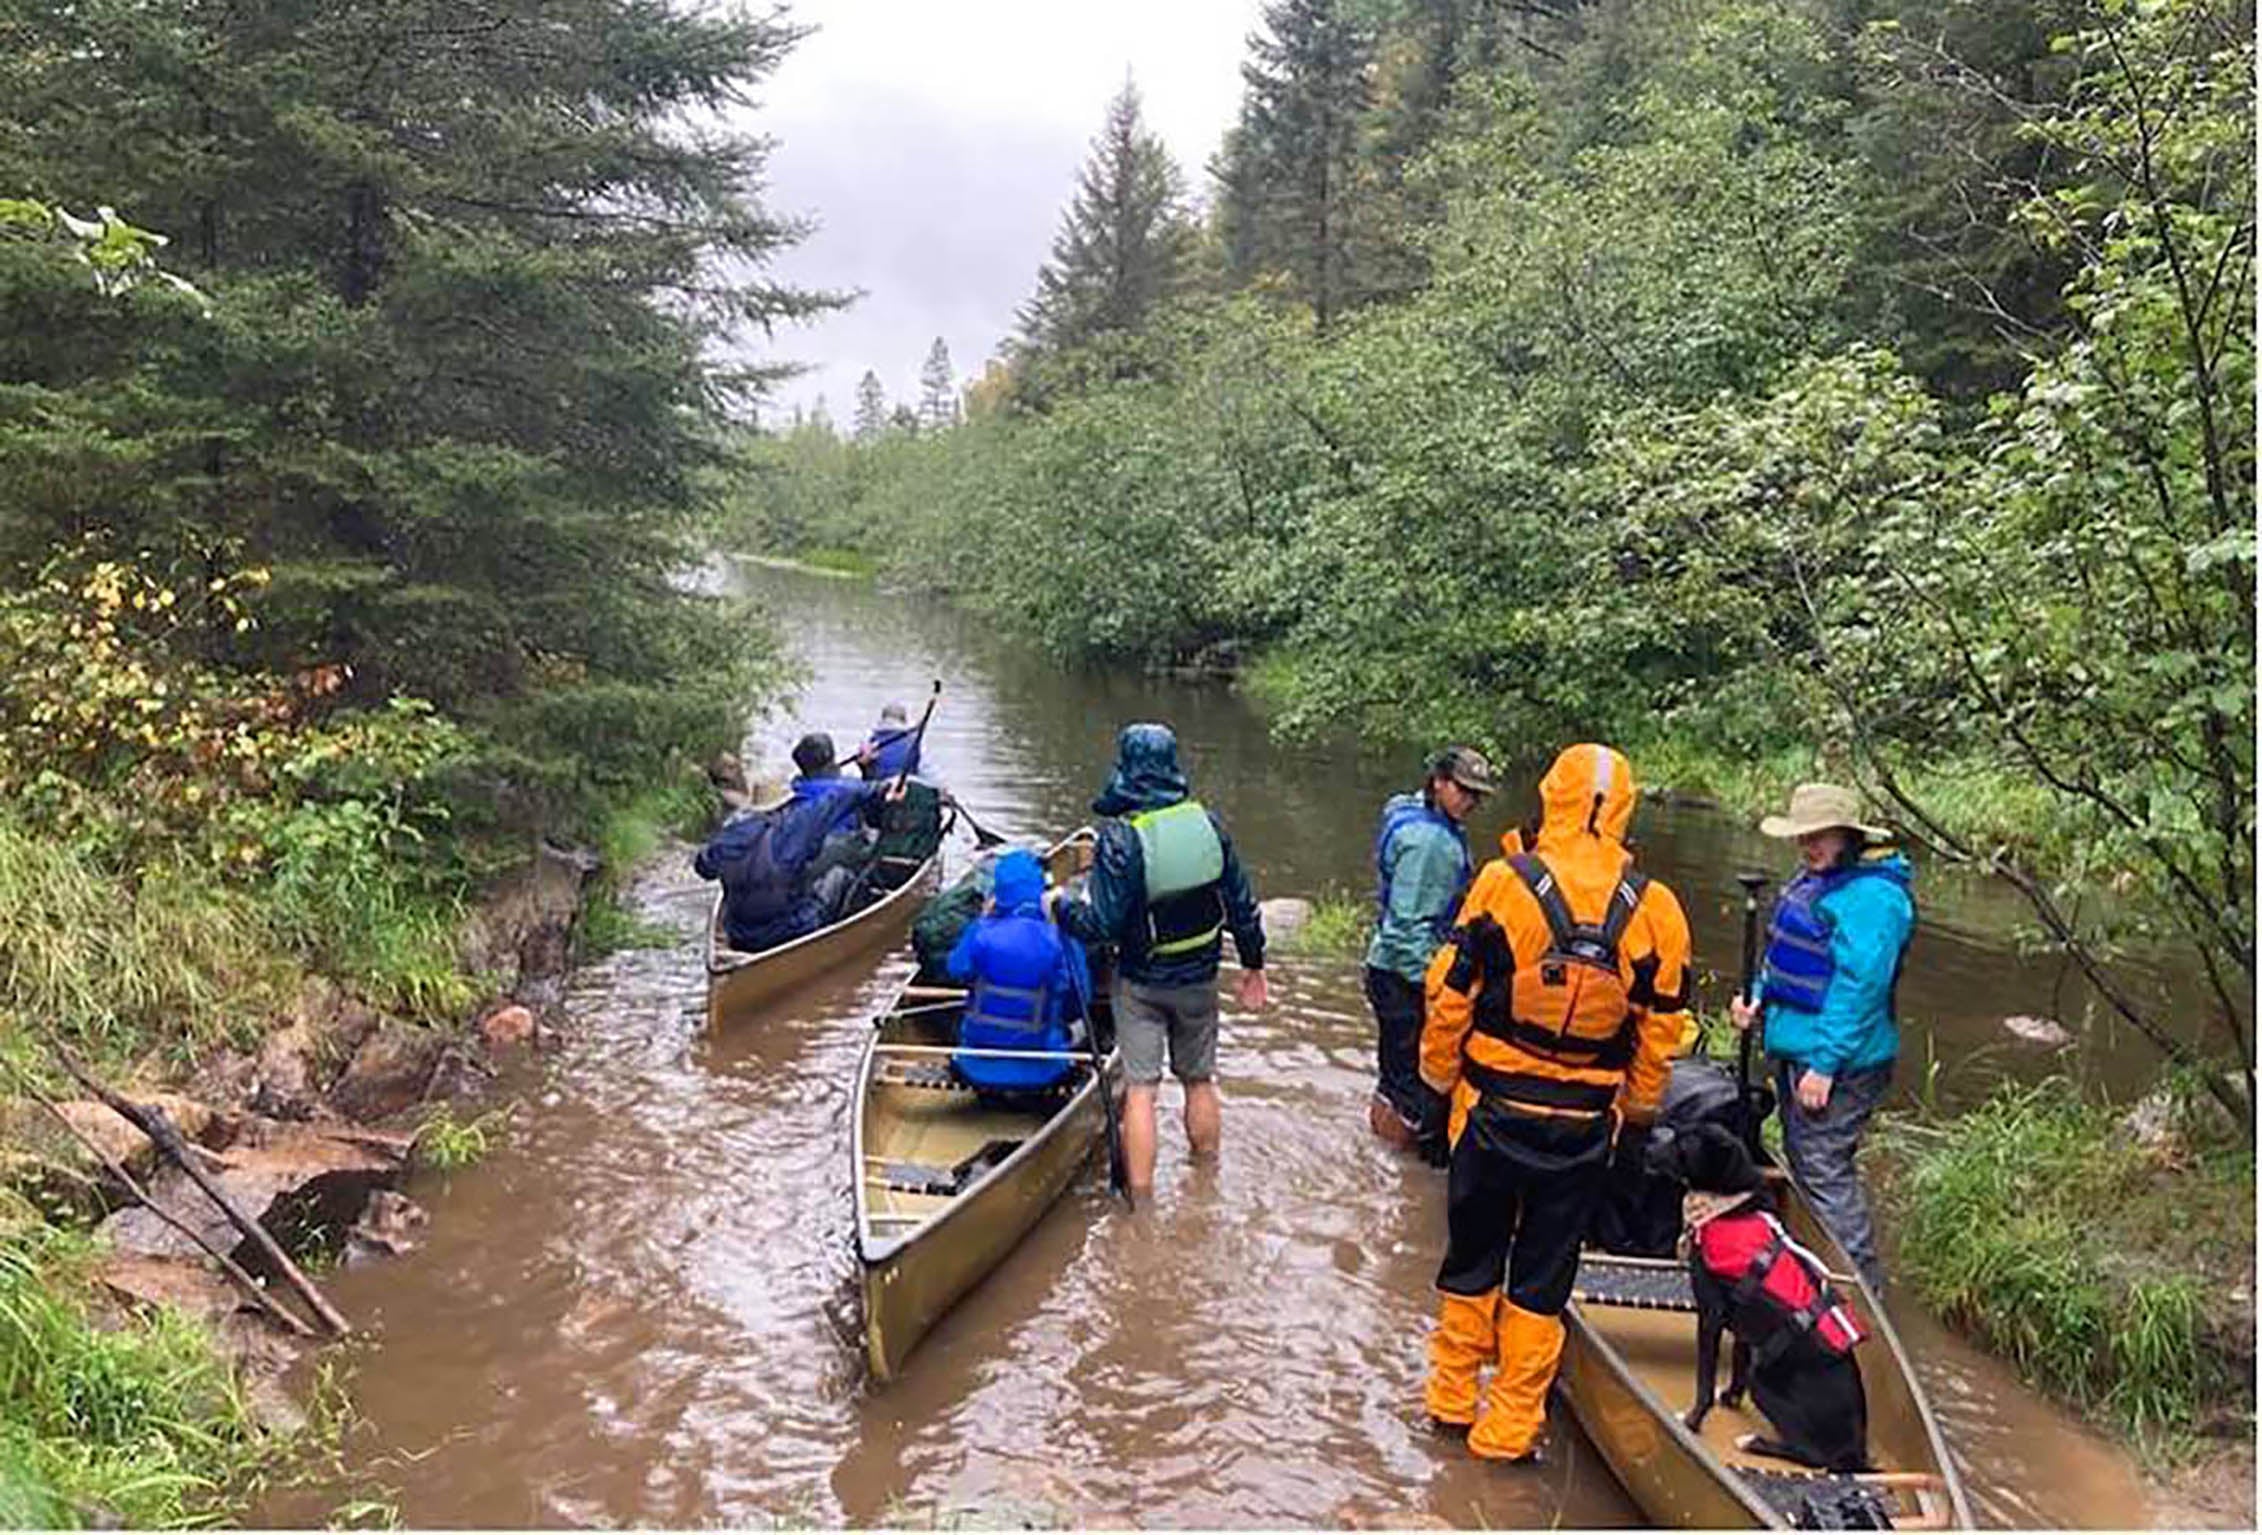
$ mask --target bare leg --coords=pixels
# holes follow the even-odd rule
[[[1184,1114],[1191,1154],[1197,1160],[1209,1160],[1217,1155],[1221,1138],[1221,1100],[1214,1080],[1185,1084],[1186,1100]]]
[[[1134,1084],[1127,1085],[1123,1108],[1122,1135],[1128,1183],[1134,1196],[1144,1196],[1151,1192],[1156,1158],[1156,1084]]]

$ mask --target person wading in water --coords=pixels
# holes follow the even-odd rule
[[[1786,1162],[1816,1213],[1876,1293],[1886,1288],[1868,1203],[1855,1162],[1864,1128],[1890,1087],[1900,1039],[1894,996],[1915,921],[1909,862],[1889,847],[1890,831],[1861,823],[1859,796],[1833,784],[1809,783],[1794,790],[1786,814],[1762,818],[1762,834],[1797,842],[1803,868],[1781,890],[1771,918],[1756,1007],[1737,998],[1731,1012],[1738,1028],[1762,1025],[1761,1043],[1776,1072]]]
[[[1423,1020],[1423,981],[1432,958],[1444,940],[1475,870],[1462,823],[1495,787],[1488,762],[1472,748],[1451,745],[1430,758],[1422,790],[1393,796],[1384,805],[1373,849],[1378,881],[1375,930],[1365,955],[1364,987],[1377,1025],[1377,1085],[1369,1109],[1370,1129],[1389,1143],[1418,1150],[1427,1161],[1442,1167],[1447,1161],[1445,1099],[1422,1083],[1418,1063]]]
[[[1631,769],[1623,755],[1605,745],[1581,744],[1562,751],[1540,784],[1542,816],[1533,851],[1489,862],[1471,887],[1449,945],[1435,956],[1428,974],[1420,1066],[1426,1084],[1449,1099],[1448,1247],[1437,1281],[1441,1297],[1425,1399],[1432,1420],[1449,1429],[1466,1428],[1470,1452],[1487,1459],[1520,1460],[1534,1455],[1564,1337],[1560,1314],[1569,1297],[1587,1224],[1605,1193],[1613,1146],[1637,1163],[1683,1030],[1690,938],[1683,909],[1669,888],[1636,872],[1624,840],[1636,798]],[[1479,1371],[1496,1369],[1480,1400]]]
[[[1156,1155],[1156,1096],[1165,1061],[1185,1088],[1185,1122],[1191,1153],[1198,1160],[1216,1155],[1221,1133],[1221,1105],[1215,1080],[1218,1033],[1217,983],[1224,933],[1230,930],[1242,969],[1236,995],[1244,1010],[1261,1011],[1270,1000],[1263,968],[1265,939],[1256,897],[1219,819],[1191,797],[1171,729],[1160,723],[1132,723],[1119,732],[1114,770],[1091,808],[1102,820],[1086,900],[1060,899],[1056,913],[1062,930],[1085,943],[1118,946],[1114,1023],[1127,1079],[1123,1133],[1127,1179],[1135,1196],[1151,1192]]]

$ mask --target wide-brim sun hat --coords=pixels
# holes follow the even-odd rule
[[[1851,789],[1827,783],[1805,783],[1794,788],[1785,814],[1764,816],[1758,825],[1762,834],[1772,838],[1793,839],[1832,828],[1848,829],[1872,841],[1891,841],[1893,833],[1887,828],[1867,823],[1861,819],[1862,805],[1859,795]]]

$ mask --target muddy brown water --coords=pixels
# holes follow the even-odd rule
[[[676,855],[655,861],[632,897],[682,935],[673,947],[617,954],[572,978],[561,1048],[505,1084],[519,1105],[506,1144],[482,1163],[416,1189],[434,1216],[421,1251],[334,1277],[333,1296],[366,1332],[344,1355],[358,1425],[346,1438],[345,1470],[274,1494],[255,1514],[262,1524],[318,1524],[341,1502],[379,1495],[415,1526],[1066,1523],[1222,1527],[1421,1523],[1492,1527],[1626,1525],[1639,1516],[1574,1427],[1559,1416],[1555,1455],[1539,1468],[1488,1468],[1427,1431],[1420,1409],[1423,1346],[1443,1228],[1442,1178],[1375,1145],[1363,1130],[1373,1042],[1354,964],[1282,956],[1269,1014],[1228,1017],[1221,1066],[1227,1136],[1215,1168],[1190,1168],[1168,1088],[1157,1199],[1135,1216],[1108,1200],[1096,1165],[884,1389],[867,1382],[861,1362],[848,1173],[849,1091],[862,1025],[908,962],[835,978],[718,1037],[705,1033],[697,933],[708,893]],[[1165,717],[1178,726],[1198,792],[1223,812],[1264,896],[1361,888],[1375,804],[1410,768],[1335,749],[1276,749],[1246,705],[1218,688],[1062,671],[955,617],[843,583],[764,570],[745,573],[782,613],[810,672],[797,716],[758,723],[749,744],[774,763],[804,718],[848,741],[892,698],[918,706],[931,676],[947,679],[927,759],[987,826],[1032,838],[1079,824],[1122,720]],[[1896,1311],[1983,1519],[1998,1525],[2117,1527],[2145,1522],[2145,1502],[2130,1462],[1904,1304]],[[1933,889],[1903,999],[1947,1096],[2048,1065],[1999,1042],[2005,1013],[2049,1011],[2058,976],[2014,957],[1986,891]],[[1768,848],[1724,816],[1650,804],[1635,824],[1646,866],[1682,891],[1706,963],[1735,962],[1733,868]],[[2101,1074],[2134,1069],[2104,1040],[2085,1063]]]

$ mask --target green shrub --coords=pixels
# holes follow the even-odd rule
[[[133,1528],[208,1523],[224,1518],[223,1488],[281,1445],[255,1423],[233,1375],[199,1327],[171,1310],[98,1326],[79,1294],[88,1257],[86,1243],[19,1214],[0,1212],[0,1522],[10,1526],[75,1525],[110,1516]]]

